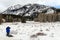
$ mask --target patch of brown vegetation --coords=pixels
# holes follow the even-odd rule
[[[42,36],[45,36],[47,34],[43,33],[38,33],[35,35],[40,36],[38,35]]]
[[[31,35],[31,38],[39,36],[46,36],[46,34],[44,33],[36,33],[36,36],[35,34]]]
[[[37,37],[37,35],[33,34],[35,35],[31,35],[31,37]]]

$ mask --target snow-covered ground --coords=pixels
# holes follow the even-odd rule
[[[60,40],[60,22],[52,22],[48,23],[50,22],[42,23],[31,21],[29,22],[28,20],[27,23],[16,22],[10,23],[2,23],[0,26],[0,40]],[[11,34],[15,37],[7,37],[6,34],[6,27],[9,26],[11,27],[11,33],[9,34]],[[43,33],[47,35],[37,35],[37,33]],[[32,35],[36,35],[34,36],[32,38]]]

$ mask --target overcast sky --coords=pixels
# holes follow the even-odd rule
[[[60,0],[0,0],[0,12],[4,11],[5,10],[9,7],[13,5],[19,4],[24,5],[30,3],[34,4],[32,3],[38,3],[39,4],[52,6],[57,7],[55,8],[60,8]]]

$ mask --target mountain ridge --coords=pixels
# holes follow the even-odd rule
[[[49,14],[50,13],[54,13],[56,8],[43,5],[37,4],[31,4],[23,5],[23,6],[19,4],[15,5],[10,7],[1,14],[11,14],[23,16],[37,16],[38,13],[44,13]]]

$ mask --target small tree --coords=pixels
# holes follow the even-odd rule
[[[7,15],[6,17],[6,21],[9,22],[13,22],[13,17],[11,15]]]
[[[2,15],[0,13],[0,25],[2,22]]]
[[[26,21],[25,17],[22,17],[21,20],[22,23],[26,23]]]

